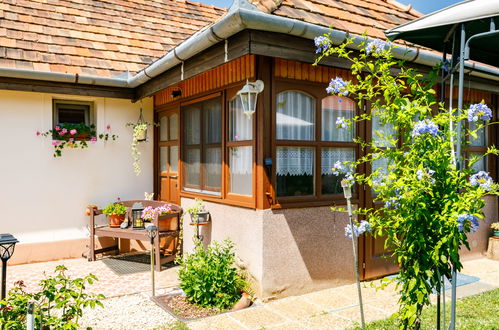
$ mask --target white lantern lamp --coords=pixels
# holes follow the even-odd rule
[[[258,94],[263,91],[264,87],[263,81],[259,80],[253,82],[249,82],[248,79],[246,83],[242,89],[237,92],[240,97],[243,109],[243,113],[251,117],[254,113],[256,111],[257,97]]]

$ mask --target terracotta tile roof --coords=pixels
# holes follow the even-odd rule
[[[134,74],[165,54],[197,31],[220,18],[227,10],[184,0],[0,0],[0,67],[66,73],[113,77],[129,72]],[[366,32],[373,37],[385,38],[382,31],[416,18],[421,14],[393,0],[248,0],[264,12],[300,20],[358,34]]]
[[[226,10],[185,0],[5,0],[0,2],[0,67],[29,69],[29,70],[96,75],[104,77],[113,77],[128,71],[133,74],[163,55],[195,32],[218,19]]]
[[[416,11],[409,6],[401,4],[394,0],[251,0],[249,1],[262,11],[276,15],[292,18],[323,26],[331,27],[335,29],[357,34],[361,34],[366,31],[369,36],[379,38],[385,39],[383,31],[422,16],[422,14]]]

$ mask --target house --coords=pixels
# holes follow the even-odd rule
[[[331,57],[318,66],[311,65],[315,59],[313,37],[329,32],[338,44],[349,34],[360,35],[365,31],[370,38],[385,38],[382,31],[419,17],[419,13],[392,0],[236,0],[228,11],[184,1],[151,1],[146,4],[113,0],[90,5],[71,3],[74,8],[56,7],[55,13],[43,3],[3,3],[2,7],[4,18],[0,24],[5,55],[0,64],[0,94],[8,119],[0,124],[14,139],[4,147],[7,156],[0,166],[5,176],[3,199],[9,220],[2,228],[23,240],[13,258],[26,262],[51,257],[77,257],[86,249],[84,205],[93,203],[103,206],[118,195],[123,199],[140,198],[144,191],[155,191],[157,198],[187,207],[194,203],[194,198],[202,198],[211,215],[211,224],[200,229],[205,243],[230,237],[235,243],[240,263],[255,280],[256,292],[266,300],[354,282],[351,246],[343,234],[347,216],[330,211],[330,206],[345,203],[336,177],[331,172],[333,162],[362,156],[362,150],[352,141],[353,135],[336,131],[335,118],[370,110],[367,103],[360,108],[350,99],[327,95],[324,88],[334,76],[352,79],[346,62]],[[117,141],[100,141],[84,150],[65,150],[62,158],[52,159],[50,141],[35,136],[35,130],[53,128],[54,100],[88,102],[98,129],[110,124],[112,132],[120,136]],[[475,63],[468,65],[466,102],[485,101],[497,111],[499,70]],[[382,240],[369,237],[359,239],[359,261],[364,279],[382,276],[397,270],[386,258]],[[123,124],[137,121],[141,107],[146,120],[160,123],[149,142],[140,145],[142,156],[142,174],[138,177],[133,174],[129,152],[130,131]],[[423,72],[441,61],[442,55],[420,48],[400,46],[395,53]],[[241,101],[237,94],[248,80],[264,82],[253,116],[243,114]],[[483,225],[470,239],[470,258],[486,250],[487,227]],[[497,139],[496,131],[491,129],[466,152],[480,153]],[[186,215],[184,219],[184,250],[191,251],[195,229]],[[371,192],[357,187],[353,202],[363,207],[372,203]],[[485,211],[488,224],[497,217],[497,199],[489,197]],[[372,128],[358,124],[354,134],[371,139]],[[496,159],[490,158],[480,166],[496,175]]]

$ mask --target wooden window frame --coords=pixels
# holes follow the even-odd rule
[[[322,99],[331,95],[325,92],[326,84],[279,78],[275,78],[276,85],[272,93],[272,153],[273,163],[276,164],[276,154],[277,147],[311,147],[315,149],[314,170],[314,194],[307,196],[293,196],[277,197],[277,169],[276,165],[273,168],[271,181],[273,186],[273,200],[277,201],[270,207],[274,209],[293,207],[307,207],[315,204],[319,205],[330,205],[332,201],[344,202],[344,197],[343,193],[333,194],[322,194],[321,183],[321,148],[354,148],[356,160],[360,157],[360,153],[359,146],[354,142],[322,141]],[[277,95],[286,91],[296,91],[305,93],[315,98],[316,102],[315,117],[315,140],[308,141],[286,140],[278,140],[276,135],[277,129],[276,115],[277,111]],[[358,203],[360,197],[358,184],[351,198],[353,203]],[[360,123],[356,123],[356,136],[362,135],[363,130]],[[358,115],[360,110],[355,102],[355,115]]]
[[[256,112],[253,114],[252,127],[252,140],[236,141],[230,141],[229,131],[230,133],[230,113],[229,115],[230,107],[230,102],[237,96],[237,92],[244,86],[242,85],[226,90],[226,110],[225,135],[225,143],[224,172],[224,176],[226,179],[224,199],[230,201],[243,205],[254,207],[256,200],[257,188],[256,181],[256,159],[257,155],[256,151],[256,123],[257,119]],[[229,192],[230,178],[230,165],[229,158],[230,156],[229,151],[231,147],[242,147],[245,146],[252,146],[252,195],[250,196],[237,194]]]
[[[181,192],[186,193],[196,194],[204,196],[209,196],[217,198],[223,198],[224,183],[223,174],[224,158],[223,151],[224,130],[224,111],[225,113],[224,98],[222,93],[215,93],[184,102],[180,104],[180,108],[181,146],[181,157],[182,161]],[[183,107],[213,99],[220,98],[220,108],[222,120],[220,143],[205,143],[205,128],[204,109],[201,109],[200,114],[199,134],[201,143],[188,145],[184,144],[186,129],[184,125],[185,117],[185,113]],[[221,173],[220,188],[210,187],[205,184],[205,179],[206,171],[204,162],[206,149],[213,148],[215,147],[220,147],[221,151]],[[187,185],[184,166],[184,160],[188,149],[200,149],[200,169],[199,178],[200,184],[199,186]],[[192,189],[192,191],[184,189]]]

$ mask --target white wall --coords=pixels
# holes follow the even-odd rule
[[[133,171],[130,144],[132,137],[132,129],[124,126],[128,122],[136,122],[139,115],[140,101],[134,104],[127,100],[104,98],[0,90],[0,232],[11,233],[23,243],[48,242],[88,237],[88,218],[84,213],[86,204],[95,204],[103,208],[119,196],[122,200],[131,199],[142,199],[145,191],[153,192],[153,146],[152,133],[148,134],[149,142],[140,145],[142,168],[141,176],[136,176]],[[52,138],[36,136],[36,131],[46,131],[52,128],[52,102],[53,98],[88,101],[93,101],[95,106],[97,133],[104,132],[107,124],[111,125],[111,133],[120,135],[116,141],[99,141],[94,144],[89,143],[88,149],[63,149],[62,157],[53,158]],[[153,109],[152,98],[142,100],[143,113],[146,121],[153,122]]]

